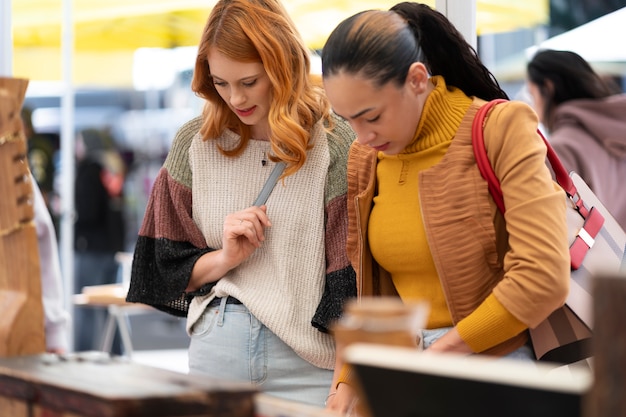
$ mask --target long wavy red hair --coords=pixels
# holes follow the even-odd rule
[[[320,118],[329,122],[330,106],[321,88],[313,83],[310,77],[310,66],[309,53],[292,21],[283,7],[277,0],[220,0],[213,8],[204,29],[198,51],[192,83],[192,90],[199,96],[207,100],[203,113],[204,121],[200,132],[205,140],[217,138],[228,128],[240,134],[242,139],[233,149],[220,149],[226,156],[237,156],[244,150],[250,138],[250,127],[241,122],[219,95],[213,83],[207,57],[211,47],[233,60],[244,62],[262,62],[272,85],[269,112],[270,140],[274,159],[286,162],[285,176],[297,171],[305,162],[307,149],[311,146],[310,135],[313,126]]]

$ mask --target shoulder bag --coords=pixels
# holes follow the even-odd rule
[[[593,324],[592,310],[593,304],[592,294],[593,290],[592,282],[594,277],[604,273],[617,274],[623,273],[626,268],[626,234],[580,176],[574,172],[568,173],[545,137],[538,131],[547,146],[547,158],[555,175],[556,181],[564,190],[567,198],[567,224],[571,263],[570,292],[565,305],[555,311],[537,327],[529,330],[530,336],[537,359],[569,364],[591,357],[591,340]],[[489,102],[481,107],[474,118],[472,129],[472,140],[475,157],[482,176],[487,181],[490,193],[501,213],[506,213],[499,181],[494,172],[487,155],[483,134],[484,125],[489,111],[496,105],[507,100],[497,99]]]

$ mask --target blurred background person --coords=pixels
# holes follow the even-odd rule
[[[579,55],[570,51],[540,50],[527,65],[527,88],[532,98],[532,104],[548,134],[550,142],[566,169],[577,172],[586,182],[621,226],[626,230],[626,197],[623,182],[626,177],[626,94],[622,94],[616,83],[609,78],[602,77]]]
[[[24,106],[21,113],[25,135],[27,139],[29,167],[40,192],[49,211],[56,229],[58,212],[55,208],[55,194],[54,183],[56,167],[56,160],[59,151],[60,139],[58,135],[49,133],[44,134],[35,131],[32,120],[33,109]]]
[[[113,284],[118,282],[119,265],[115,258],[116,253],[124,250],[125,230],[123,207],[123,189],[125,170],[123,161],[108,133],[100,130],[90,129],[81,132],[78,136],[76,144],[77,160],[75,190],[76,221],[75,226],[75,276],[74,293],[80,293],[85,286]],[[75,309],[74,344],[75,351],[81,351],[99,349],[107,315],[104,309],[79,307]],[[118,335],[111,351],[115,354],[122,354]]]

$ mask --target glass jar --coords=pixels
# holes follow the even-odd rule
[[[416,347],[420,345],[420,331],[426,324],[428,312],[428,304],[422,301],[406,303],[396,297],[364,297],[350,301],[346,305],[343,315],[333,328],[337,343],[344,347],[352,343],[371,343],[410,347]]]

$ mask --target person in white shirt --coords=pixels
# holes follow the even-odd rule
[[[31,174],[31,181],[33,186],[34,206],[34,218],[38,241],[41,276],[43,309],[44,307],[46,351],[52,353],[66,353],[69,346],[69,334],[70,316],[64,305],[63,284],[56,233],[52,219],[41,192],[35,180]]]

